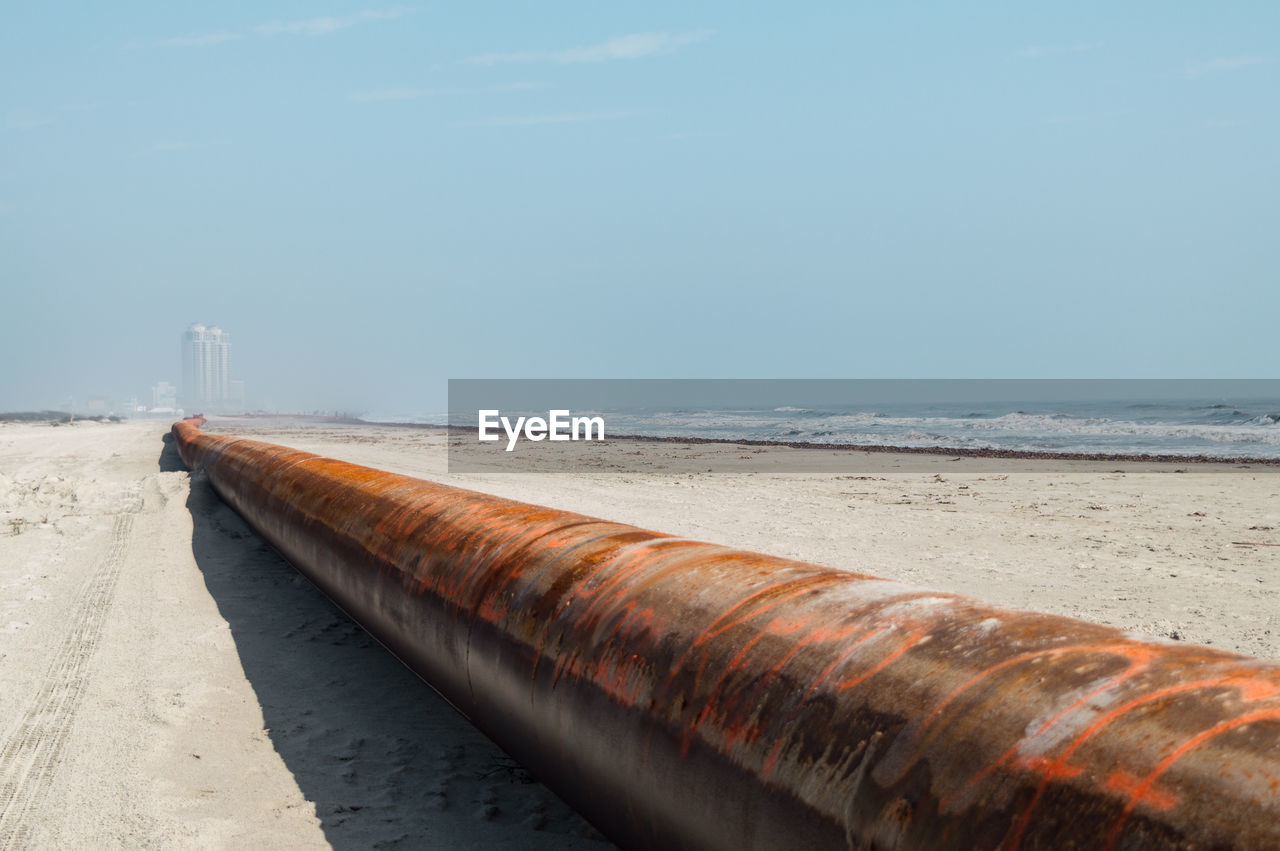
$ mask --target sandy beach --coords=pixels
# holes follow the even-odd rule
[[[166,442],[167,421],[0,425],[0,790],[0,846],[607,848],[608,844],[292,571],[184,467]],[[353,462],[667,532],[975,596],[1002,606],[1079,617],[1163,641],[1188,641],[1280,661],[1280,468],[1243,465],[1162,465],[1088,461],[1032,466],[1013,460],[886,454],[860,460],[858,470],[796,472],[800,450],[762,449],[754,473],[699,473],[742,451],[732,446],[611,442],[610,450],[637,453],[653,472],[618,473],[585,465],[572,472],[448,474],[444,434],[432,430],[212,418],[205,429],[279,443]]]

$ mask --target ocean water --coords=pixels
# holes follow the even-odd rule
[[[794,406],[766,404],[716,408],[650,406],[646,408],[577,408],[572,412],[604,415],[607,434],[884,446],[1014,450],[1080,454],[1171,455],[1280,459],[1280,397],[1232,400],[1192,399],[1141,401],[1090,400],[1018,402],[905,403]],[[470,427],[476,422],[474,409],[449,415],[439,413],[412,415],[366,414],[367,421],[442,425],[450,421]],[[546,415],[546,410],[511,410],[512,415]]]
[[[676,410],[614,411],[606,416],[609,433],[669,437],[692,437],[837,444],[1015,450],[1097,454],[1200,455],[1234,458],[1280,458],[1280,399],[1235,403],[1212,400],[1152,402],[1077,401],[1053,403],[925,404],[864,405],[805,408],[787,406],[714,410]]]

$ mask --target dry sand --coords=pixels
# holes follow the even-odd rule
[[[298,577],[165,448],[166,422],[0,426],[0,846],[318,847],[607,848],[584,824]],[[998,604],[1086,618],[1166,640],[1185,640],[1280,660],[1280,470],[1207,466],[1183,474],[1121,464],[1062,463],[1050,468],[933,456],[878,455],[855,473],[697,474],[710,454],[738,452],[732,447],[632,443],[660,473],[447,474],[441,433],[403,428],[320,426],[214,419],[206,429],[276,442],[360,463],[674,533],[977,596]],[[770,449],[778,469],[795,469],[795,457]]]

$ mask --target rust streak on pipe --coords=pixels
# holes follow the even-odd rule
[[[1106,627],[1054,616],[1001,610],[962,596],[923,590],[868,576],[707,544],[358,466],[271,444],[202,433],[198,417],[172,428],[183,458],[274,547],[480,728],[618,843],[631,848],[1280,848],[1280,666],[1208,648],[1143,642]]]

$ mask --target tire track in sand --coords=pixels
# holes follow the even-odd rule
[[[122,566],[133,521],[132,512],[115,515],[105,558],[73,602],[68,619],[68,631],[53,657],[41,687],[29,708],[11,729],[0,751],[0,849],[23,848],[29,846],[32,829],[31,816],[43,798],[62,759],[62,754],[88,678],[88,664],[98,644]],[[135,498],[130,511],[137,511],[142,500]]]

